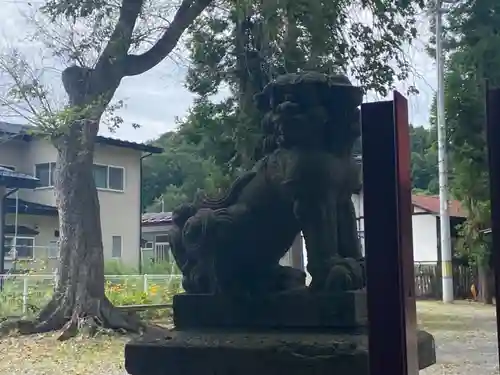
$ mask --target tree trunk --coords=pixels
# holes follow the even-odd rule
[[[479,295],[480,301],[486,304],[493,304],[493,300],[494,286],[492,281],[493,279],[493,273],[488,265],[479,265],[478,269],[479,287]]]
[[[17,328],[23,333],[36,333],[62,329],[61,340],[75,335],[83,326],[93,331],[98,326],[107,328],[138,332],[144,327],[136,317],[120,313],[105,296],[104,264],[99,202],[93,176],[93,159],[94,145],[97,132],[98,120],[94,121],[83,120],[79,123],[69,125],[69,132],[55,142],[57,152],[57,171],[55,177],[55,190],[59,216],[60,232],[60,265],[57,272],[57,283],[53,297],[33,322],[21,321],[2,328],[9,329]]]

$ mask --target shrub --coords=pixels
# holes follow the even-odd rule
[[[174,279],[171,280],[174,281],[169,283],[166,288],[154,283],[150,283],[147,292],[138,287],[128,288],[124,285],[110,282],[106,282],[106,294],[112,303],[117,306],[138,305],[161,304],[171,304],[173,295],[180,292],[180,284]],[[149,320],[154,320],[170,318],[171,312],[169,308],[164,309],[150,309],[140,312],[140,316],[144,319]]]
[[[115,306],[131,305],[156,304],[167,304],[171,303],[173,295],[182,292],[181,282],[181,278],[173,276],[171,278],[163,276],[150,275],[146,292],[144,289],[143,277],[141,276],[135,279],[131,278],[118,278],[112,281],[108,280],[105,285],[105,291],[107,296]],[[4,288],[0,293],[0,322],[4,317],[22,315],[23,299],[23,278],[13,276],[6,280]],[[53,292],[53,287],[51,283],[46,280],[34,281],[36,280],[30,280],[28,291],[27,307],[27,315],[35,314],[39,309],[45,305],[51,297]],[[143,319],[163,319],[170,316],[170,309],[154,309],[145,311],[140,314]]]
[[[166,261],[162,262],[146,262],[143,264],[142,273],[147,274],[160,274],[165,275],[163,274],[172,275],[180,275],[181,273],[174,261]]]
[[[141,272],[143,274],[166,275],[178,275],[181,273],[174,261],[170,261],[156,262],[144,261]],[[104,269],[105,275],[134,275],[139,274],[138,270],[135,268],[125,264],[119,260],[109,260],[105,262]]]
[[[131,275],[138,274],[138,270],[133,267],[129,266],[125,264],[120,260],[107,260],[104,264],[104,271],[105,275]]]

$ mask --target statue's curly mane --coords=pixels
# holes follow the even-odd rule
[[[241,192],[254,177],[255,177],[256,173],[255,171],[250,171],[237,178],[225,193],[221,197],[217,198],[211,198],[207,196],[203,193],[198,194],[195,198],[194,206],[201,208],[219,209],[227,207],[232,204],[236,201]]]
[[[352,147],[353,142],[359,137],[359,112],[356,108],[362,101],[362,92],[357,88],[352,86],[347,77],[341,75],[337,76],[330,76],[313,72],[286,75],[267,85],[261,93],[255,96],[256,105],[263,115],[261,125],[263,136],[262,147],[265,154],[270,153],[280,147],[285,148],[296,148],[310,150],[320,150],[345,155]],[[337,95],[340,89],[347,93],[342,96]]]

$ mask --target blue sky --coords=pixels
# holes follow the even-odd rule
[[[170,60],[166,60],[150,71],[140,76],[124,78],[115,98],[124,100],[126,107],[119,112],[126,123],[111,136],[118,138],[137,141],[145,141],[156,137],[165,132],[173,129],[176,125],[175,119],[184,116],[192,102],[193,97],[183,85],[186,67]],[[428,26],[426,18],[422,18],[419,26],[422,36],[406,49],[407,57],[413,66],[415,72],[408,81],[399,83],[396,88],[404,94],[411,83],[421,91],[419,95],[409,97],[409,105],[410,121],[416,125],[428,125],[429,110],[436,84],[436,71],[434,62],[424,51],[425,42],[428,37]],[[0,0],[0,50],[14,46],[20,47],[26,54],[40,50],[40,46],[26,40],[29,27],[22,14],[27,5],[28,0]],[[58,75],[54,73],[49,79],[56,90],[61,90]],[[368,95],[367,100],[371,101],[385,98],[378,98],[374,95]],[[131,123],[140,123],[142,128],[136,129],[132,128]],[[100,133],[109,135],[109,131],[104,127]]]

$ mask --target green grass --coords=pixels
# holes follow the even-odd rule
[[[435,301],[419,301],[417,304],[419,326],[432,333],[434,331],[449,331],[464,332],[477,329],[478,323],[487,319],[491,319],[494,315],[494,307],[474,302],[462,301],[456,301],[452,304],[445,304]]]

